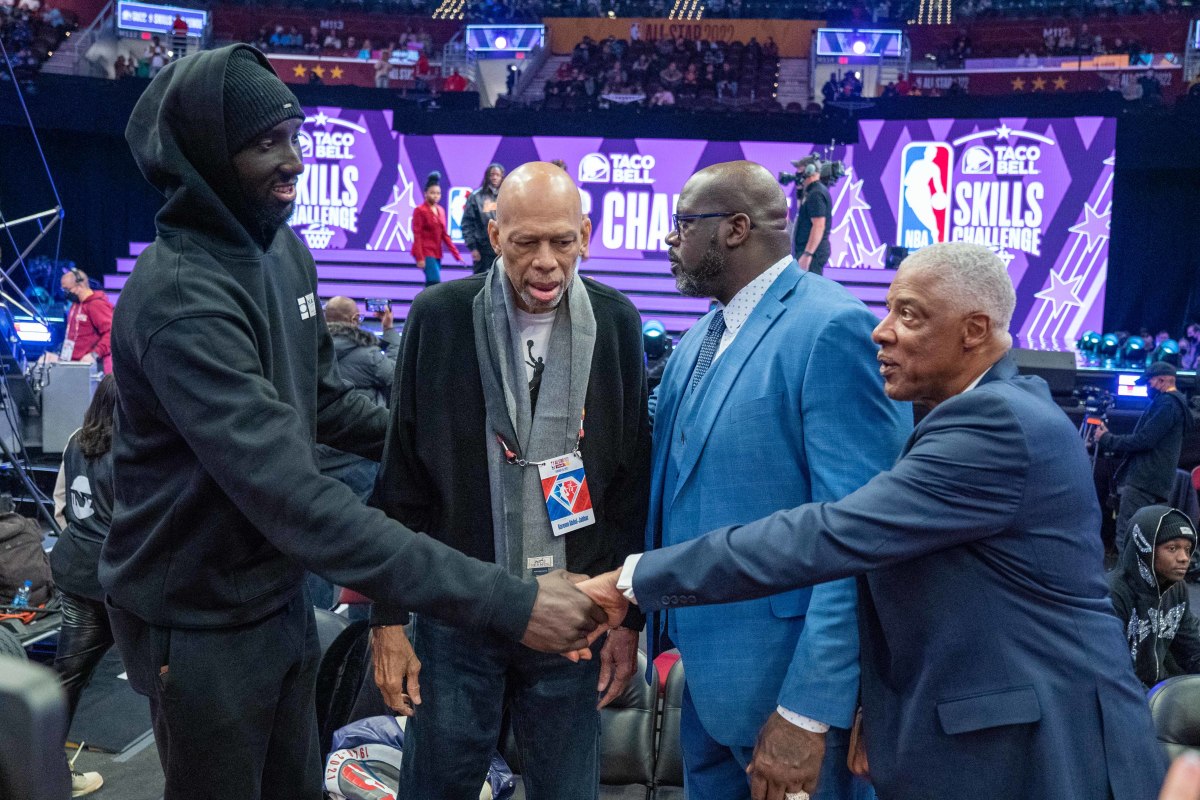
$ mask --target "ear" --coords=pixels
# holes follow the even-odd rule
[[[731,248],[743,245],[748,238],[751,228],[751,219],[744,213],[740,212],[729,218],[730,226],[730,231],[726,238],[727,245]]]
[[[962,325],[963,345],[964,350],[972,350],[985,344],[992,339],[994,333],[992,320],[984,312],[973,312],[964,317]]]
[[[488,221],[488,237],[493,249],[496,253],[500,253],[500,241],[501,243],[499,228],[495,219],[493,219]]]
[[[581,228],[581,245],[580,254],[583,258],[587,258],[592,230],[592,224],[589,217],[584,216]]]

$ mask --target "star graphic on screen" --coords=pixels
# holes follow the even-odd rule
[[[1053,305],[1052,314],[1057,315],[1061,307],[1067,307],[1072,306],[1081,307],[1083,304],[1078,295],[1083,276],[1077,276],[1068,280],[1063,279],[1061,272],[1050,272],[1051,286],[1037,293],[1035,297],[1048,301]]]
[[[857,210],[869,211],[871,207],[861,196],[864,180],[851,181],[848,187],[849,201],[849,206],[846,213],[850,214]]]
[[[341,79],[343,75],[343,70],[339,67],[334,67],[331,72],[331,79]]]
[[[1065,90],[1067,85],[1067,79],[1062,76],[1058,76],[1054,81],[1054,86],[1056,90]]]
[[[875,269],[884,269],[884,265],[887,249],[887,244],[883,243],[877,248],[872,250],[864,246],[859,248],[859,255],[861,264],[864,268]]]
[[[1018,77],[1013,79],[1011,83],[1014,91],[1023,91],[1026,81],[1022,78]]]
[[[312,72],[320,78],[324,78],[325,71],[322,66],[318,65],[318,66],[312,68]]]
[[[836,267],[849,263],[853,264],[853,254],[849,239],[849,222],[847,218],[841,225],[836,227],[830,232],[831,264]]]
[[[1039,76],[1032,81],[1031,85],[1033,91],[1040,91],[1044,89],[1046,84],[1046,80]]]
[[[997,253],[998,256],[1004,263],[1007,269],[1015,257],[1015,254],[1005,249],[1000,249]]]
[[[293,73],[295,77],[299,78],[303,78],[306,73],[306,69],[303,64],[298,64],[293,67]]]
[[[1072,232],[1082,234],[1088,237],[1087,247],[1090,251],[1096,242],[1109,237],[1111,212],[1099,214],[1093,206],[1085,204],[1085,220],[1068,229]]]
[[[1107,158],[1102,162],[1104,165],[1111,166],[1115,166],[1115,155]]]
[[[1003,141],[1007,141],[1013,130],[1003,122],[1000,126],[995,129],[995,134],[996,138]],[[1021,81],[1023,87],[1023,79],[1018,78],[1014,83],[1014,89],[1016,81]]]
[[[323,111],[318,111],[318,113],[311,118],[311,121],[314,126],[320,127],[324,127],[327,125],[329,118]]]

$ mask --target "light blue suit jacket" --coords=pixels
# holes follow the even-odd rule
[[[688,541],[718,526],[750,522],[772,512],[808,502],[839,499],[892,465],[911,429],[911,407],[885,399],[870,334],[878,319],[838,283],[801,271],[794,261],[783,271],[693,393],[687,390],[711,314],[686,333],[663,374],[655,420],[651,495],[647,549]],[[686,664],[687,682],[703,725],[714,739],[729,746],[752,746],[763,723],[778,705],[839,727],[850,726],[857,700],[859,675],[855,585],[844,580],[717,608],[681,608],[670,612],[669,631]]]
[[[811,583],[859,574],[864,728],[873,786],[887,800],[1149,800],[1157,795],[1165,764],[1104,578],[1098,507],[1090,464],[1075,426],[1055,404],[1041,378],[1019,377],[1013,358],[1004,358],[972,390],[940,403],[917,427],[897,465],[837,503],[810,503],[642,556],[633,575],[633,588],[643,610],[757,597]]]

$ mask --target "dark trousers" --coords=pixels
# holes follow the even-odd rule
[[[62,622],[53,666],[60,676],[68,701],[68,726],[75,715],[81,695],[89,683],[98,664],[114,643],[112,631],[104,603],[60,591],[61,599]]]
[[[831,254],[831,247],[828,240],[825,240],[820,243],[815,251],[808,268],[808,272],[819,275],[823,274],[823,270],[828,264]]]
[[[365,504],[372,494],[379,467],[378,463],[365,458],[356,458],[348,463],[333,467],[321,468],[322,474],[337,479],[353,490]],[[308,573],[306,577],[306,587],[311,601],[314,607],[330,610],[335,607],[339,592],[333,583],[322,577],[313,573]]]
[[[420,676],[422,703],[407,724],[399,797],[427,800],[477,800],[487,774],[490,756],[497,747],[506,698],[521,758],[520,770],[528,800],[597,800],[599,781],[599,713],[596,708],[599,661],[597,644],[594,659],[576,664],[558,655],[539,653],[490,634],[468,632],[419,614],[415,619],[412,643],[422,665]]]
[[[479,247],[480,258],[474,261],[473,268],[473,273],[478,274],[486,272],[490,269],[497,256],[496,252],[488,243]]]
[[[149,698],[156,743],[165,776],[164,800],[184,800],[221,797],[225,800],[321,800],[321,761],[315,713],[315,682],[320,653],[313,612],[303,592],[287,604],[259,621],[235,628],[203,629],[166,628],[148,624],[129,613],[108,605],[113,631],[133,689]]]
[[[685,795],[690,800],[750,800],[750,785],[746,769],[753,757],[753,747],[724,745],[712,738],[701,722],[685,683],[680,724],[680,741],[684,764]],[[849,731],[832,727],[826,735],[826,748],[816,793],[812,796],[813,800],[868,800],[876,796],[870,786],[851,775],[847,766]]]
[[[1118,554],[1122,553],[1128,536],[1131,519],[1136,512],[1147,506],[1157,504],[1166,504],[1168,498],[1156,495],[1138,487],[1126,485],[1121,487],[1119,493],[1120,497],[1115,536],[1115,544]]]

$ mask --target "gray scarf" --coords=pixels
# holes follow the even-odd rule
[[[566,568],[565,537],[552,535],[537,465],[509,465],[497,433],[522,460],[537,462],[568,453],[575,449],[586,396],[597,327],[587,291],[577,270],[558,307],[551,334],[535,412],[532,407],[524,361],[525,343],[521,340],[513,293],[501,259],[497,259],[473,302],[474,336],[486,407],[486,432],[489,481],[496,561],[514,576],[528,577],[532,574],[527,559],[551,557],[554,569]]]

